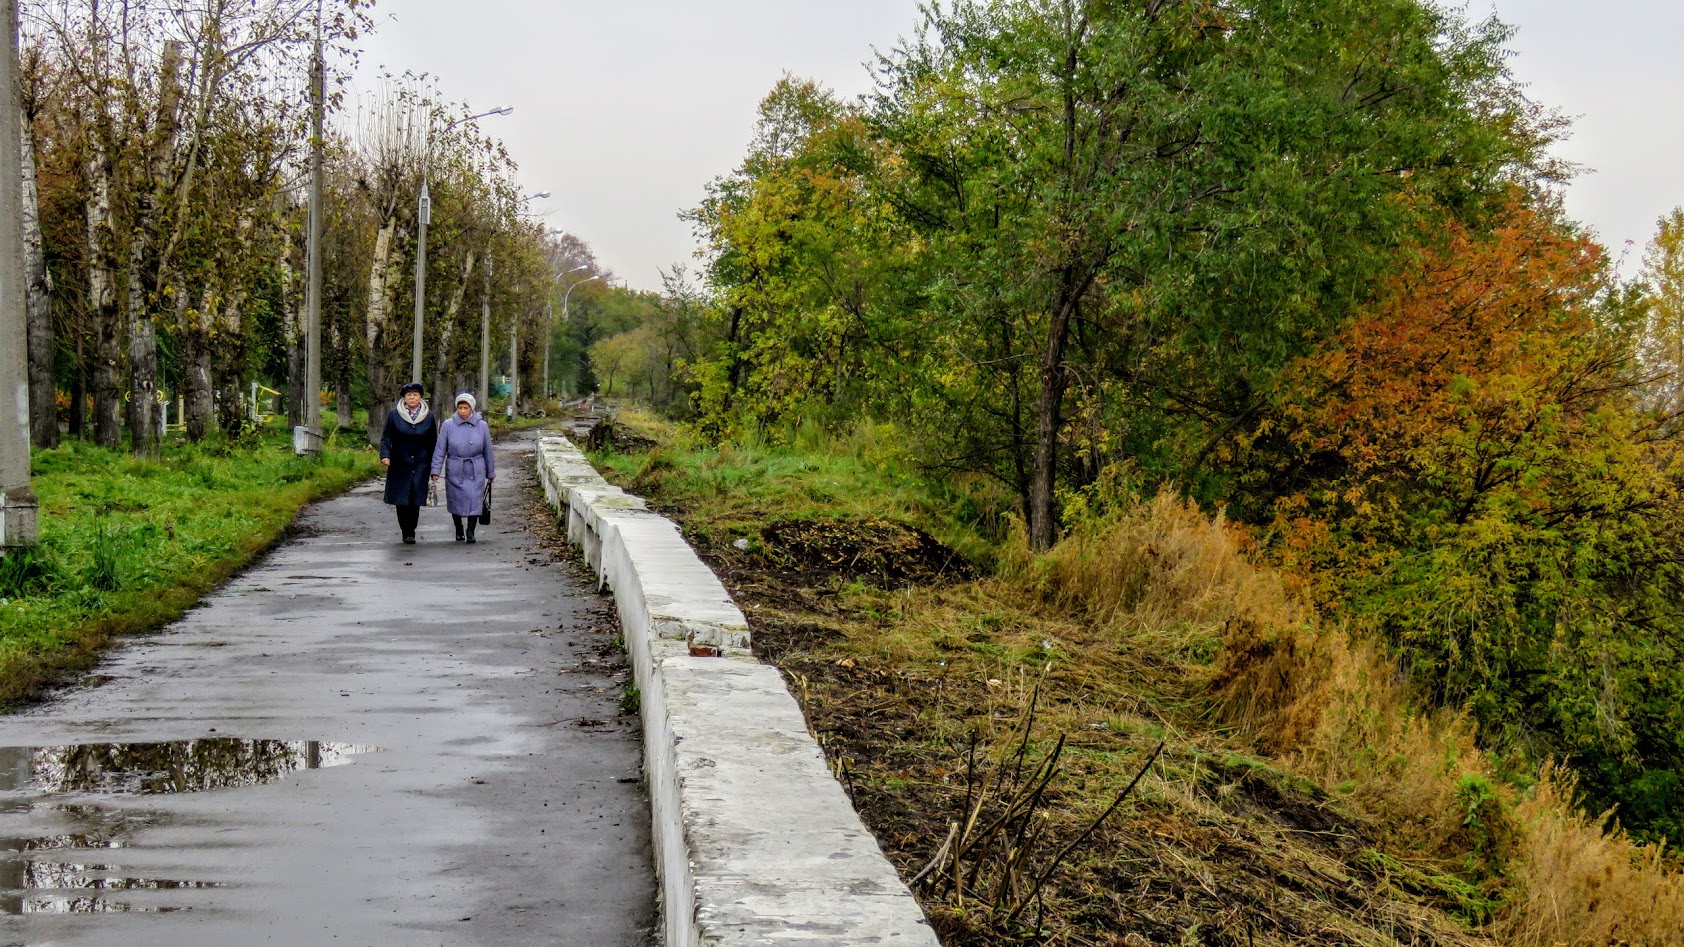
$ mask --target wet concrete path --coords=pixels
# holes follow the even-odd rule
[[[526,945],[641,945],[651,943],[654,890],[636,720],[617,709],[626,685],[608,602],[563,551],[532,481],[532,433],[499,444],[496,509],[477,546],[455,543],[445,510],[424,509],[417,546],[399,545],[394,516],[374,483],[305,511],[300,532],[166,631],[122,647],[84,683],[39,706],[1,720],[0,795],[0,945]]]

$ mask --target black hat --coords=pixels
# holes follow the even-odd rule
[[[402,386],[399,391],[400,396],[404,395],[411,391],[419,393],[424,393],[424,389],[421,383],[417,381],[412,381]]]

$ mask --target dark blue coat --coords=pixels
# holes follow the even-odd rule
[[[425,505],[428,493],[430,465],[438,433],[436,420],[430,412],[417,423],[412,423],[395,407],[388,412],[381,440],[380,457],[389,459],[384,496],[385,503],[396,505]]]

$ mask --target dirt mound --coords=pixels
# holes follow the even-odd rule
[[[975,578],[976,568],[961,555],[920,529],[886,520],[835,522],[803,520],[785,520],[768,523],[760,530],[760,554],[780,567],[848,579],[863,579],[885,588],[925,585],[944,580]]]
[[[587,451],[596,452],[610,451],[621,454],[643,453],[652,449],[657,445],[655,441],[631,431],[617,424],[610,418],[604,418],[596,423],[584,437],[584,446]]]

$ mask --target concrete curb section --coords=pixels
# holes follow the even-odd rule
[[[697,557],[674,524],[648,510],[642,500],[606,483],[569,440],[555,435],[539,440],[538,473],[549,501],[566,520],[567,531],[603,583],[613,590],[640,695],[657,870],[661,880],[667,947],[702,945],[939,945],[923,914],[836,782],[778,672],[752,658],[746,621],[717,578]]]

